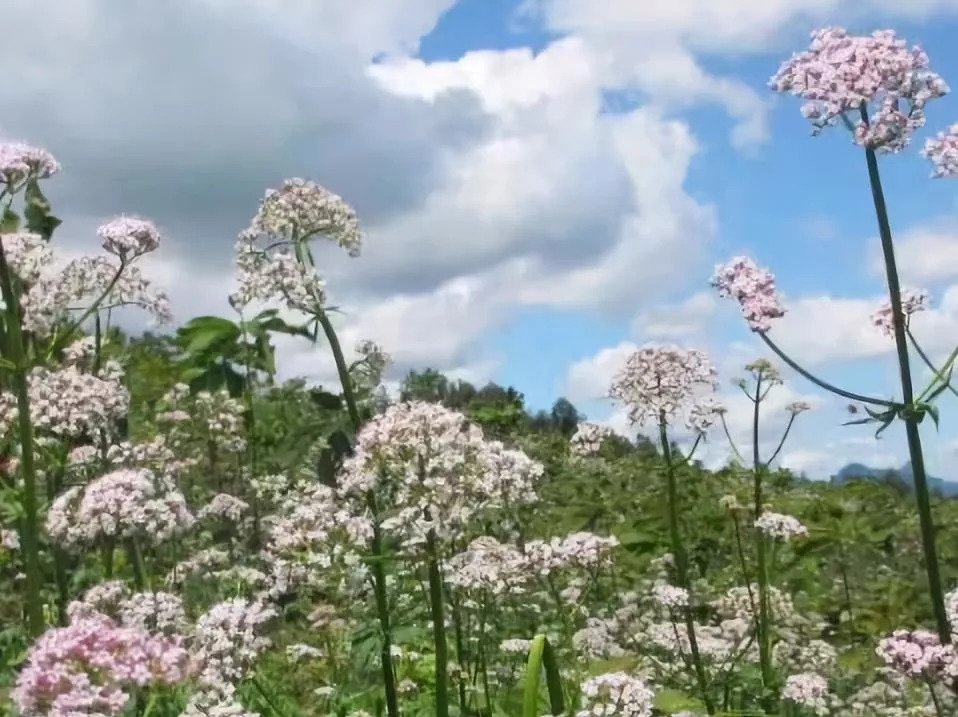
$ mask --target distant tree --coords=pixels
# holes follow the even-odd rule
[[[584,418],[578,411],[574,405],[566,398],[562,397],[555,401],[551,410],[551,416],[553,427],[561,433],[570,437],[576,432],[578,425]]]
[[[433,403],[439,403],[444,402],[448,395],[449,389],[449,381],[445,375],[431,367],[420,371],[411,370],[403,380],[400,387],[400,400],[405,401],[418,400]]]

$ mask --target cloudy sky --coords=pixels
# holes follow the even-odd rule
[[[177,317],[228,312],[232,246],[265,189],[290,176],[307,176],[338,192],[357,208],[369,238],[362,258],[350,259],[331,249],[319,252],[346,345],[370,337],[394,354],[396,375],[428,365],[474,381],[491,379],[517,386],[536,409],[565,394],[593,418],[624,427],[622,414],[600,398],[627,353],[647,341],[672,342],[709,351],[722,372],[735,437],[747,444],[746,415],[729,382],[764,348],[739,320],[736,307],[713,296],[707,282],[715,263],[744,252],[776,271],[790,312],[771,334],[797,360],[846,388],[890,396],[897,386],[892,346],[866,320],[884,290],[863,156],[839,129],[813,139],[794,98],[773,96],[765,84],[784,58],[807,45],[809,31],[823,24],[841,24],[858,33],[889,26],[928,49],[934,67],[958,88],[958,0],[400,0],[49,0],[39,13],[33,0],[5,0],[2,14],[0,136],[47,146],[63,164],[63,173],[49,184],[56,212],[67,221],[57,240],[75,251],[93,245],[93,227],[115,212],[135,213],[156,219],[167,240],[150,269],[173,297]],[[935,357],[947,353],[958,337],[958,182],[932,179],[916,148],[882,163],[905,282],[932,290],[932,308],[914,326]],[[900,425],[877,443],[868,428],[842,427],[844,405],[787,373],[789,381],[770,405],[766,444],[784,424],[783,405],[798,398],[815,401],[783,455],[785,465],[823,477],[851,459],[888,466],[905,461]],[[940,433],[924,431],[931,468],[936,475],[958,479],[958,405],[945,404]],[[282,372],[328,381],[330,368],[324,352],[283,344]],[[928,133],[958,121],[958,99],[948,96],[930,106]]]

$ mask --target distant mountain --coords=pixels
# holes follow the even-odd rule
[[[859,463],[849,463],[837,472],[831,479],[831,483],[835,485],[843,485],[853,480],[890,481],[901,481],[909,490],[913,490],[913,472],[910,461],[898,469],[888,468],[880,469],[872,468]],[[958,482],[949,481],[928,475],[928,482],[929,488],[932,493],[937,493],[947,498],[958,497]]]

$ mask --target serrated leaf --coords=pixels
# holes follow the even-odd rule
[[[24,195],[25,201],[24,216],[28,230],[37,234],[46,239],[50,238],[57,227],[62,224],[61,220],[50,213],[50,205],[40,189],[38,180],[32,177],[27,183]]]

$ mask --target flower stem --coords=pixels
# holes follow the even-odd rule
[[[715,708],[709,690],[703,661],[699,650],[692,611],[694,602],[686,552],[679,529],[677,483],[675,468],[664,414],[659,419],[659,435],[666,467],[667,479],[669,528],[678,581],[681,587],[686,590],[689,597],[689,606],[684,612],[688,640],[697,682],[708,714],[715,715]]]
[[[757,332],[760,337],[776,355],[790,367],[808,380],[825,390],[848,399],[867,404],[883,406],[887,408],[897,407],[899,405],[891,401],[870,397],[841,389],[818,378],[803,368],[782,351],[764,332]]]
[[[431,529],[427,532],[426,545],[428,556],[428,570],[429,592],[435,654],[435,717],[449,717],[448,664],[448,649],[445,628],[443,586],[435,531]]]
[[[765,711],[770,713],[774,711],[774,701],[771,695],[771,684],[773,679],[771,657],[771,627],[767,546],[765,536],[757,529],[755,533],[759,607],[758,622],[758,636],[760,665],[764,690],[763,702]],[[763,486],[764,465],[760,459],[759,437],[762,375],[756,377],[755,397],[753,404],[752,440],[754,519],[758,520],[764,509]]]
[[[904,416],[906,436],[913,475],[925,563],[931,599],[939,636],[942,643],[949,643],[951,638],[949,621],[946,613],[934,535],[935,530],[931,507],[917,416],[910,413]],[[901,291],[890,225],[875,152],[872,148],[865,148],[866,161],[874,206],[878,223],[893,319],[893,326],[898,359],[903,404],[907,407],[913,405],[914,399],[905,321],[901,303]],[[867,111],[862,107],[863,118],[867,123]]]
[[[11,272],[0,240],[0,289],[6,309],[6,331],[9,343],[10,360],[14,363],[13,376],[17,405],[19,434],[21,450],[20,467],[23,484],[21,500],[23,512],[21,543],[26,579],[25,604],[29,634],[36,638],[43,632],[45,625],[41,593],[42,581],[39,541],[39,512],[35,463],[33,429],[30,412],[28,373],[20,315],[20,304],[14,291]]]
[[[388,717],[399,717],[398,699],[391,651],[392,635],[387,593],[384,560],[385,553],[381,529],[378,518],[378,508],[375,494],[371,491],[366,495],[367,504],[373,517],[373,531],[371,543],[371,568],[375,599],[382,640],[381,651],[381,664]],[[361,420],[356,403],[348,368],[335,330],[324,311],[317,311],[316,317],[323,329],[331,349],[343,392],[343,396],[354,431],[358,433],[361,427]]]

